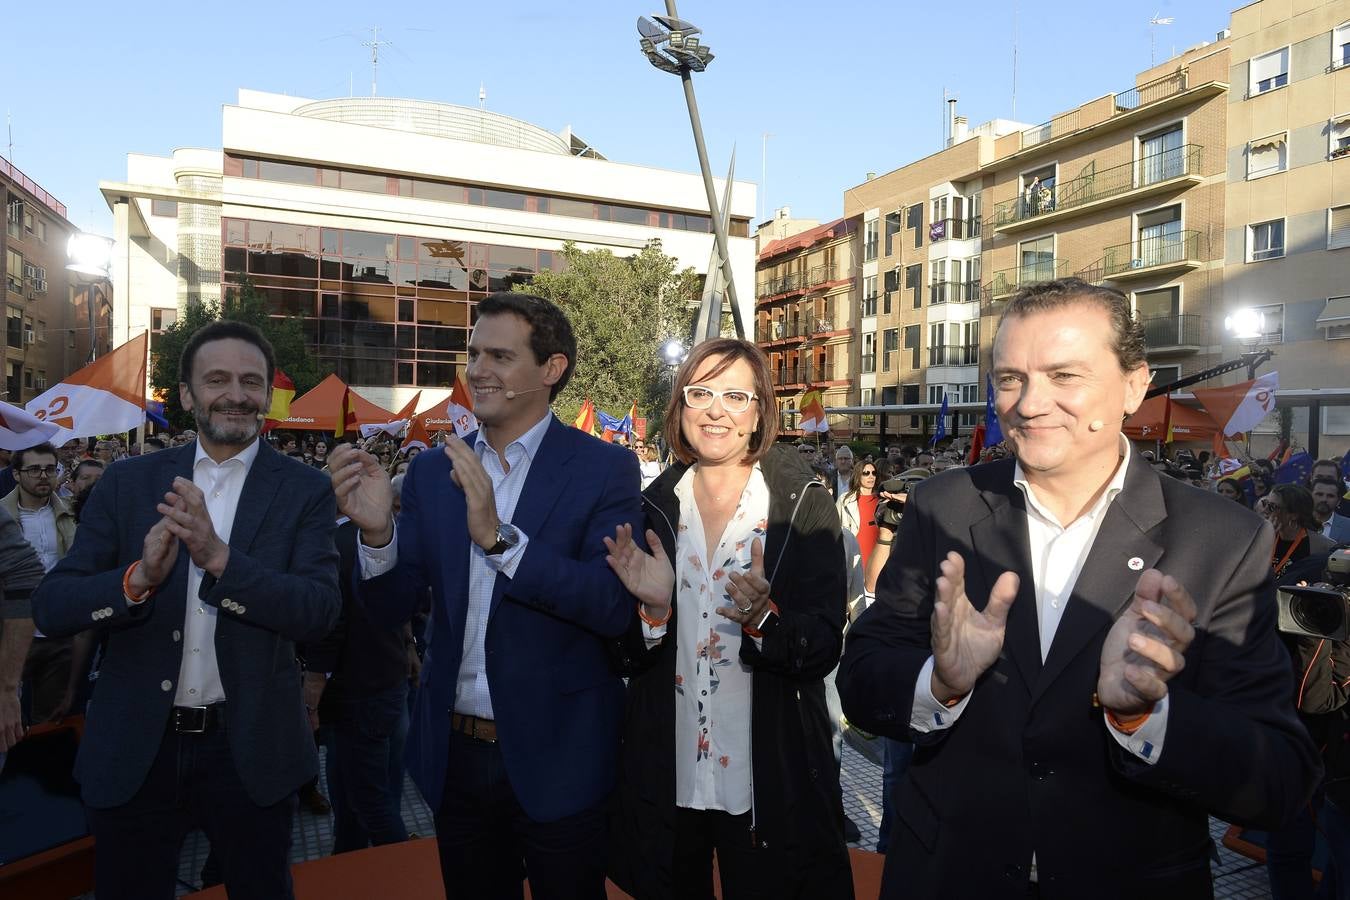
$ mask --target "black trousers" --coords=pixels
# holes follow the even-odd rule
[[[712,866],[715,851],[723,900],[743,900],[747,898],[768,898],[776,895],[772,873],[759,872],[759,867],[765,858],[753,849],[750,831],[751,813],[735,815],[713,810],[699,810],[677,807],[673,864],[675,888],[674,895],[677,900],[711,900],[714,896]]]
[[[447,900],[521,900],[527,874],[533,900],[605,900],[605,876],[607,837],[604,804],[554,822],[542,823],[530,819],[521,808],[508,779],[498,745],[452,732],[445,792],[435,818],[440,862]]]
[[[113,808],[88,810],[95,846],[95,892],[98,900],[171,900],[175,895],[179,855],[184,838],[192,827],[202,827],[208,838],[230,900],[291,900],[293,896],[289,860],[292,821],[296,805],[295,794],[270,807],[259,807],[249,800],[234,763],[223,728],[206,734],[178,734],[169,726],[144,784],[128,804]]]

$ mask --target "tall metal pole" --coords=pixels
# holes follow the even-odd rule
[[[744,339],[746,334],[740,311],[728,248],[727,236],[718,213],[719,208],[707,153],[690,70],[687,66],[681,66],[680,72],[701,170],[716,242],[721,259],[722,270],[726,281],[727,295],[731,305],[734,326],[737,337]],[[672,18],[678,18],[675,0],[665,0],[667,14]]]

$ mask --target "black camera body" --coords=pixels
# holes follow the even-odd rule
[[[1330,553],[1322,580],[1311,585],[1299,585],[1280,588],[1277,593],[1278,629],[1285,634],[1336,641],[1344,641],[1350,638],[1350,549],[1339,549]]]
[[[882,499],[878,504],[876,514],[876,524],[892,531],[897,530],[903,514],[908,494],[914,485],[933,474],[929,470],[921,468],[912,468],[888,479],[879,486],[878,492],[896,495],[906,499]]]

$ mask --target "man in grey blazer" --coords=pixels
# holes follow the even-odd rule
[[[992,363],[998,415],[1016,458],[936,474],[913,490],[892,553],[877,583],[877,600],[849,632],[837,679],[845,713],[859,728],[917,744],[909,771],[893,793],[898,819],[883,877],[882,898],[1119,898],[1212,896],[1206,813],[1265,828],[1279,825],[1304,804],[1321,774],[1316,750],[1294,713],[1291,665],[1277,635],[1270,527],[1228,500],[1155,473],[1121,437],[1121,420],[1141,404],[1150,379],[1141,332],[1122,293],[1072,278],[1028,287],[1010,301],[995,339]]]
[[[335,501],[325,475],[276,453],[257,437],[270,397],[275,362],[271,346],[255,328],[221,320],[199,330],[189,339],[180,361],[180,399],[197,423],[198,439],[183,447],[110,465],[83,509],[80,529],[70,553],[49,573],[32,599],[36,624],[55,638],[91,628],[108,630],[107,646],[75,769],[96,841],[96,891],[100,900],[172,898],[182,837],[195,825],[205,829],[230,897],[291,897],[288,853],[296,790],[317,773],[317,756],[304,705],[294,644],[321,638],[335,623],[340,606],[334,543]]]

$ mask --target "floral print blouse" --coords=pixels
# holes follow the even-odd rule
[[[740,661],[741,629],[737,623],[716,614],[715,609],[735,605],[727,591],[730,573],[750,570],[751,544],[756,537],[764,541],[770,494],[759,464],[755,465],[712,559],[704,559],[707,543],[693,493],[694,466],[689,469],[674,489],[680,504],[675,563],[677,616],[676,621],[676,805],[701,810],[720,810],[737,816],[751,810],[752,797],[751,734],[752,670]]]

